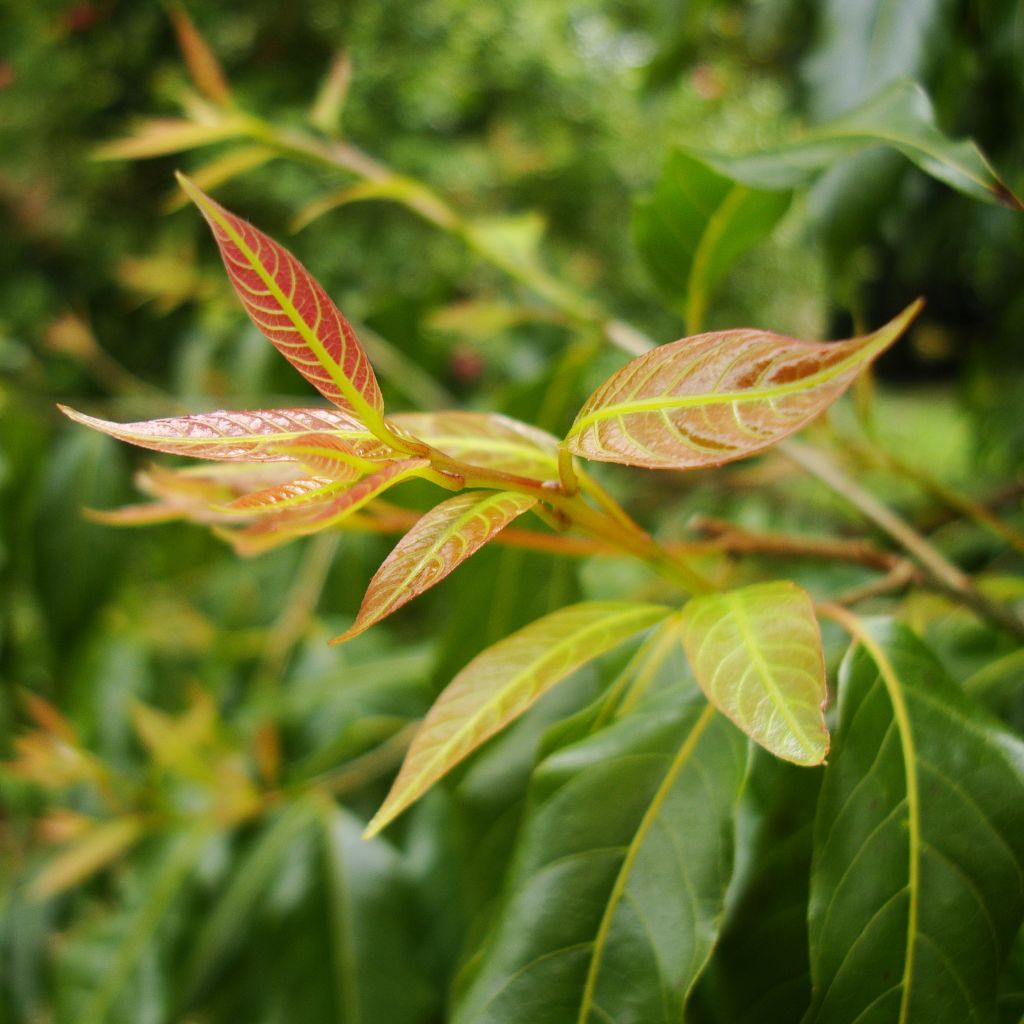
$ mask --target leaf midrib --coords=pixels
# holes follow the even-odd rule
[[[340,363],[332,359],[320,339],[299,314],[291,299],[287,296],[244,239],[223,214],[203,197],[202,206],[207,213],[229,237],[262,280],[325,370],[343,395],[369,427],[373,425],[383,427],[383,418],[379,411],[368,402],[342,370]],[[346,340],[343,336],[339,341],[343,352]]]
[[[604,950],[617,907],[625,891],[633,866],[647,836],[676,779],[692,754],[715,713],[715,708],[709,703],[704,708],[668,769],[666,775],[647,808],[634,836],[630,842],[625,857],[610,894],[593,945],[593,951],[577,1018],[577,1024],[587,1024],[587,1019],[593,1004]]]
[[[596,423],[621,416],[672,409],[695,408],[738,402],[764,401],[806,391],[820,384],[828,383],[859,363],[871,358],[885,347],[899,332],[883,328],[876,337],[842,361],[808,376],[775,387],[726,392],[714,392],[692,395],[669,396],[635,400],[604,406],[578,419],[566,437],[574,437]]]

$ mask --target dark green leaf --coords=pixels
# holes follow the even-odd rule
[[[746,744],[741,734],[701,700],[682,700],[677,692],[585,740],[556,752],[538,767],[505,901],[491,938],[455,1005],[455,1024],[606,1022],[649,1024],[680,1021],[688,994],[711,952],[731,871],[733,813],[746,765]]]
[[[362,825],[344,810],[328,804],[322,814],[323,857],[327,902],[324,908],[329,920],[331,979],[335,994],[336,1019],[347,1024],[403,1024],[422,1020],[430,993],[415,963],[415,931],[397,854],[380,838],[368,842],[361,840]]]
[[[790,205],[790,191],[755,191],[717,172],[695,157],[676,149],[671,153],[653,194],[639,198],[634,205],[632,226],[634,239],[645,265],[668,302],[685,313],[688,334],[699,333],[711,289],[742,254],[767,237]]]
[[[926,92],[915,82],[903,80],[893,84],[856,109],[838,119],[810,130],[802,139],[773,150],[734,156],[700,153],[700,158],[721,174],[754,188],[777,189],[799,187],[839,160],[871,146],[883,145],[895,148],[931,176],[972,197],[1022,210],[1021,202],[1004,183],[975,144],[968,140],[951,141],[936,125],[932,104]]]
[[[855,627],[860,645],[844,662],[840,684],[839,723],[817,813],[809,915],[813,997],[807,1023],[918,1021],[938,1024],[993,1020],[999,969],[1024,914],[1024,745],[996,725],[949,680],[928,650],[905,628],[878,620]]]

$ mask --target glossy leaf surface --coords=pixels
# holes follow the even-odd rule
[[[747,742],[704,701],[674,689],[658,701],[588,738],[558,750],[540,764],[532,778],[528,807],[496,925],[455,1005],[454,1024],[608,1024],[671,1024],[682,1020],[689,992],[706,964],[717,935],[733,859],[733,816],[746,768]]]
[[[698,331],[711,289],[743,253],[767,237],[788,208],[792,195],[787,191],[758,191],[739,184],[715,171],[694,156],[675,149],[671,154],[652,194],[635,202],[632,223],[634,239],[643,261],[664,296],[686,315],[687,330]]]
[[[545,431],[500,414],[453,410],[433,413],[404,413],[390,417],[391,422],[454,458],[476,465],[534,479],[558,479],[557,458],[558,440]]]
[[[373,462],[358,454],[360,445],[336,434],[320,433],[310,433],[280,442],[274,442],[270,447],[274,452],[290,459],[294,459],[317,475],[340,481],[354,481],[364,473],[375,468]],[[370,452],[376,454],[371,443]]]
[[[837,343],[811,343],[749,328],[704,334],[663,345],[633,360],[611,377],[586,401],[565,442],[570,452],[592,459],[653,468],[688,469],[721,464],[759,452],[804,426],[831,404],[869,363],[894,343],[920,309],[918,301],[875,333]]]
[[[813,1001],[807,1024],[851,1024],[855,1021],[925,1021],[936,1024],[994,1020],[998,970],[1019,927],[1024,907],[1024,746],[968,700],[917,638],[903,627],[879,620],[862,624],[861,645],[847,657],[840,675],[839,724],[818,807],[809,911]]]
[[[370,582],[354,625],[333,642],[342,642],[358,635],[443,579],[513,520],[536,504],[536,498],[509,492],[469,492],[452,497],[426,513],[399,542]]]
[[[296,369],[330,401],[357,414],[370,429],[379,427],[384,403],[373,370],[353,330],[321,286],[291,253],[207,196],[183,175],[178,180],[206,218],[217,242],[230,279],[250,318]]]
[[[705,595],[691,599],[683,610],[681,628],[684,647],[698,682],[709,700],[755,741],[782,759],[805,765],[821,764],[827,753],[830,741],[822,711],[828,696],[820,631],[809,594],[792,582],[780,581],[749,586],[735,591]]]
[[[223,507],[224,511],[244,513],[262,513],[288,509],[299,509],[321,504],[340,490],[343,484],[338,481],[320,477],[301,477],[291,481],[242,495]]]
[[[368,835],[379,831],[464,758],[525,711],[546,692],[573,671],[668,615],[669,608],[629,602],[586,602],[561,609],[534,622],[483,651],[456,676],[433,705],[416,736],[388,797],[368,827]]]
[[[395,485],[420,473],[429,466],[428,460],[412,459],[388,463],[380,470],[339,493],[332,488],[315,502],[270,512],[252,525],[241,530],[221,531],[222,538],[232,543],[239,554],[256,554],[288,538],[302,536],[335,526]]]
[[[856,109],[831,122],[810,130],[802,140],[765,152],[734,156],[700,153],[700,158],[724,175],[755,188],[784,189],[800,186],[837,160],[871,146],[883,145],[895,148],[931,176],[972,197],[1022,210],[1021,202],[1004,183],[975,144],[969,140],[952,141],[938,129],[931,101],[919,84],[904,79],[894,83]]]
[[[62,412],[74,421],[131,444],[169,454],[216,460],[287,461],[291,456],[273,450],[272,445],[287,443],[311,432],[335,432],[365,457],[382,457],[389,451],[370,434],[362,424],[348,413],[333,409],[289,409],[215,412],[120,424],[92,417],[60,405]]]

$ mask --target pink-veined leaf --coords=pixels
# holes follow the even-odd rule
[[[511,492],[471,492],[458,495],[440,504],[421,517],[390,554],[370,582],[353,626],[331,643],[340,643],[358,635],[443,579],[512,521],[536,504],[536,498]]]
[[[871,361],[893,344],[921,309],[920,299],[880,330],[862,337],[834,343],[809,343],[754,329],[721,331],[686,338],[654,349],[633,360],[607,380],[585,403],[565,440],[568,451],[586,458],[651,468],[686,469],[717,465],[759,452],[804,426],[833,402]]]
[[[150,503],[129,505],[107,510],[84,509],[85,516],[93,521],[114,526],[137,526],[184,520],[203,525],[239,523],[245,516],[212,510],[211,506],[223,505],[244,494],[293,480],[301,474],[301,467],[294,463],[276,462],[233,463],[221,462],[178,469],[173,469],[153,464],[135,474],[135,482],[140,491],[158,500]]]
[[[338,481],[355,481],[365,474],[379,468],[374,462],[359,455],[357,446],[338,435],[319,432],[302,435],[271,446],[271,450],[298,462],[315,474]]]
[[[219,247],[228,275],[247,313],[259,329],[308,381],[332,402],[355,413],[373,433],[383,430],[383,400],[372,368],[354,332],[322,287],[292,254],[258,230],[217,203],[180,173],[177,179],[208,221]]]
[[[558,479],[558,440],[543,430],[496,413],[465,411],[442,411],[427,413],[402,413],[389,418],[392,423],[450,456],[471,464],[534,479]]]
[[[329,478],[319,477],[304,477],[281,484],[243,495],[222,506],[216,507],[215,511],[243,513],[259,513],[276,512],[288,509],[309,509],[312,505],[320,506],[342,489],[343,483]]]
[[[313,505],[302,506],[271,512],[253,524],[240,530],[218,530],[218,536],[232,544],[237,553],[248,555],[258,553],[294,537],[302,536],[335,526],[395,485],[420,473],[431,465],[427,459],[409,459],[387,463],[378,472],[366,477],[347,489]]]
[[[655,605],[613,601],[587,602],[566,607],[532,623],[477,655],[453,680],[431,708],[414,739],[391,791],[365,832],[373,836],[424,793],[447,772],[523,712],[570,673],[667,616],[671,609]]]
[[[348,413],[335,409],[293,409],[215,412],[121,424],[92,417],[63,406],[57,407],[72,420],[137,446],[170,454],[217,460],[290,461],[290,456],[273,450],[274,445],[285,443],[312,432],[336,432],[361,456],[367,458],[385,458],[391,451],[371,435],[364,425]]]
[[[829,737],[823,711],[828,696],[820,629],[809,594],[791,581],[773,581],[728,592],[703,595],[690,599],[681,616],[682,641],[695,676],[709,700],[755,741],[780,758],[802,765],[820,765],[829,750]]]

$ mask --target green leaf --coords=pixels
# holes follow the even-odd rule
[[[199,828],[174,836],[167,845],[139,902],[119,919],[121,927],[111,948],[106,951],[102,974],[93,980],[88,998],[76,1016],[76,1024],[105,1024],[143,957],[151,952],[154,935],[174,902],[180,895],[196,865],[209,833]]]
[[[1024,915],[1024,745],[993,722],[950,681],[926,647],[906,628],[879,619],[864,624],[845,613],[842,619],[860,645],[845,659],[840,676],[839,724],[818,807],[809,912],[813,994],[807,1024],[879,1021],[918,1021],[939,1024],[994,1020],[999,970]]]
[[[835,117],[860,104],[894,81],[908,76],[929,81],[927,71],[950,57],[950,42],[956,39],[958,18],[952,0],[904,0],[896,5],[886,0],[825,0],[821,3],[815,44],[803,66],[807,100],[816,120]]]
[[[561,609],[536,621],[483,651],[454,678],[432,707],[415,738],[389,795],[367,828],[368,836],[379,831],[482,743],[509,724],[551,688],[575,670],[668,615],[670,608],[630,602],[585,602]]]
[[[329,953],[337,1019],[348,1024],[411,1024],[424,1020],[424,1008],[431,994],[416,966],[415,934],[399,856],[381,838],[366,842],[361,838],[362,826],[351,814],[331,804],[325,804],[321,815],[326,904],[325,911],[329,919]]]
[[[687,997],[714,946],[732,868],[733,814],[745,772],[747,746],[741,735],[701,700],[688,700],[676,691],[587,739],[564,748],[546,759],[534,773],[528,810],[496,926],[463,992],[456,997],[454,1024],[571,1024],[665,1024],[682,1020]]]
[[[694,1024],[762,1024],[800,1020],[810,1001],[810,968],[807,947],[807,908],[815,808],[823,772],[808,772],[755,748],[738,815],[736,846],[743,851],[743,863],[730,885],[727,914],[718,943],[693,998]]]
[[[838,119],[810,130],[802,139],[770,151],[731,156],[700,152],[697,156],[721,174],[754,188],[779,189],[799,187],[836,161],[871,146],[883,145],[895,148],[931,176],[972,197],[1021,211],[1024,205],[1008,188],[975,144],[968,140],[952,141],[936,126],[934,111],[927,93],[915,82],[904,80],[893,83],[866,103]]]
[[[230,882],[203,916],[202,923],[191,938],[189,952],[181,977],[182,1005],[187,1005],[220,967],[229,954],[244,941],[256,908],[285,862],[298,837],[308,830],[314,821],[316,809],[309,801],[292,803],[265,828],[232,872]]]
[[[482,492],[476,491],[458,495],[440,504],[422,516],[396,546],[370,582],[354,624],[333,642],[340,643],[360,634],[442,580],[511,522],[536,504],[536,498],[512,492]]]
[[[692,598],[683,609],[681,626],[683,643],[697,680],[710,701],[748,735],[778,757],[803,765],[819,765],[828,753],[829,739],[823,712],[828,695],[820,631],[809,594],[790,581],[778,581]]]
[[[96,872],[122,857],[144,834],[144,826],[140,819],[131,815],[95,824],[51,859],[33,879],[29,890],[38,898],[48,898],[82,882]]]
[[[452,410],[426,413],[400,413],[390,418],[391,423],[452,457],[473,465],[540,480],[558,479],[558,439],[545,431],[498,413]]]
[[[659,469],[688,469],[722,464],[757,453],[803,427],[836,400],[866,366],[895,342],[922,307],[919,299],[885,326],[871,334],[837,343],[810,343],[755,329],[712,332],[658,346],[628,363],[600,386],[583,405],[564,442],[570,452],[591,459]]]
[[[684,310],[688,334],[699,332],[711,290],[742,254],[767,237],[788,208],[792,195],[789,191],[754,191],[720,174],[690,154],[677,150],[671,153],[653,194],[639,199],[634,203],[632,223],[633,235],[641,257],[662,293],[674,307]]]

